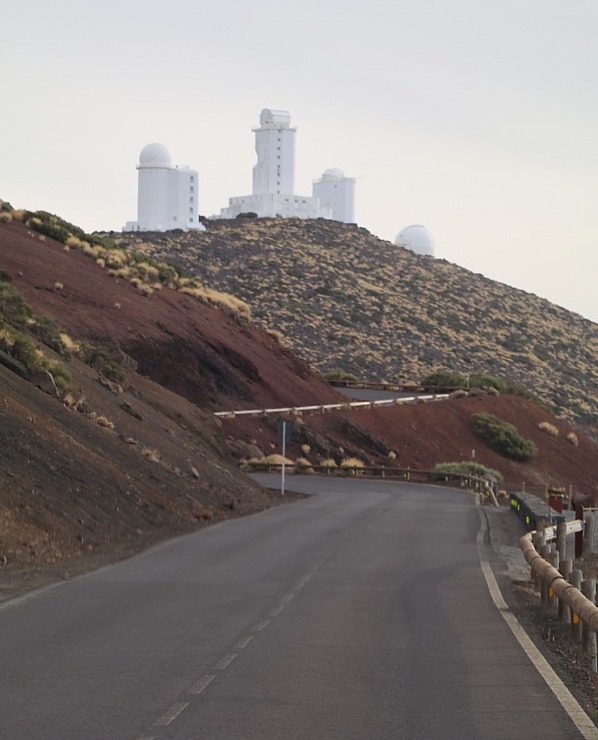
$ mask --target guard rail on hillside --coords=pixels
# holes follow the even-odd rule
[[[439,472],[439,471],[377,466],[330,466],[308,465],[296,467],[290,464],[285,466],[286,470],[294,475],[307,475],[316,474],[339,477],[364,477],[397,480],[418,483],[431,483],[450,486],[455,486],[477,492],[488,492],[488,482],[484,479],[464,474]],[[242,469],[254,472],[281,472],[283,466],[279,463],[269,463],[256,461],[238,463]]]
[[[345,388],[386,391],[400,393],[451,393],[458,390],[472,390],[463,386],[450,386],[426,385],[416,384],[412,382],[403,384],[399,383],[355,380],[332,380],[327,381],[334,387]]]
[[[573,639],[582,644],[583,653],[588,656],[591,669],[598,673],[597,633],[598,629],[598,608],[596,604],[596,578],[583,579],[582,571],[573,568],[573,560],[566,559],[567,535],[583,530],[584,524],[579,520],[572,522],[560,522],[554,527],[527,533],[520,540],[520,546],[526,560],[529,564],[544,604],[553,609],[558,608],[559,621],[570,625]],[[556,541],[556,547],[547,543]]]
[[[357,409],[371,409],[381,407],[388,407],[405,404],[422,403],[448,399],[450,394],[432,394],[421,396],[412,396],[404,398],[388,399],[373,401],[350,401],[332,404],[322,404],[306,406],[265,409],[235,410],[214,412],[215,416],[227,419],[233,419],[238,416],[261,417],[274,414],[286,414],[299,415],[303,413],[325,413],[333,411],[347,411]]]

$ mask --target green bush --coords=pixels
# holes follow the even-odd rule
[[[425,377],[422,381],[422,385],[426,387],[447,388],[463,388],[467,387],[468,383],[467,379],[464,375],[452,372],[436,372]]]
[[[341,370],[334,370],[325,374],[324,377],[327,381],[332,383],[338,381],[358,381],[357,377],[352,373]]]
[[[480,413],[473,416],[472,421],[472,430],[476,436],[487,444],[490,448],[508,458],[522,462],[529,462],[535,458],[538,451],[536,445],[531,441],[521,436],[515,426],[499,419],[491,414]]]
[[[94,368],[106,378],[111,381],[120,383],[124,380],[126,376],[124,371],[120,365],[112,356],[108,348],[101,345],[94,346],[88,345],[82,348],[81,353],[83,361],[89,366]]]
[[[502,474],[496,470],[472,461],[459,461],[461,462],[440,463],[435,466],[433,472],[447,475],[454,474],[469,475],[482,478],[488,476],[492,476],[498,481],[503,479]]]
[[[16,337],[11,348],[10,353],[13,357],[30,371],[31,371],[39,365],[39,357],[37,352],[35,343],[30,338],[20,334],[16,336]]]
[[[65,346],[60,336],[62,330],[58,323],[52,319],[43,316],[35,318],[35,323],[31,325],[31,330],[39,340],[68,360],[71,356],[69,349]]]
[[[5,280],[0,280],[0,313],[11,326],[21,328],[30,323],[33,313],[31,308],[17,290]]]

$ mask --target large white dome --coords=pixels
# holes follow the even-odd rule
[[[154,142],[146,145],[141,151],[139,157],[139,167],[163,167],[168,168],[172,166],[171,156],[167,148],[161,143]]]
[[[434,256],[434,247],[435,245],[433,236],[430,231],[421,225],[410,225],[399,232],[395,239],[395,245],[409,249],[418,254],[423,255]]]

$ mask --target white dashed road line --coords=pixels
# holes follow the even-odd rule
[[[160,719],[155,722],[155,726],[167,726],[171,724],[186,708],[189,704],[189,702],[181,702],[173,705]]]
[[[190,690],[189,688],[188,694],[194,695],[198,695],[217,677],[213,675],[206,675],[201,678]]]
[[[253,627],[250,634],[244,635],[234,646],[231,652],[226,653],[213,667],[213,671],[223,672],[238,656],[240,651],[246,648],[258,633],[266,629],[273,619],[280,615],[284,609],[292,600],[298,591],[302,589],[329,558],[332,553],[330,552],[323,558],[304,575],[299,580],[292,590],[282,597],[276,607],[269,612],[266,618]],[[165,727],[169,725],[189,706],[189,702],[181,702],[175,704],[154,723],[152,727]],[[216,678],[217,674],[205,674],[187,692],[187,696],[199,696]],[[158,740],[155,736],[140,737],[136,740]]]

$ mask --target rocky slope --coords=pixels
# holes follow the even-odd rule
[[[172,260],[207,283],[249,302],[254,320],[262,326],[280,330],[296,353],[321,372],[341,368],[365,379],[420,380],[430,372],[445,369],[465,373],[487,373],[517,380],[543,398],[564,418],[591,423],[598,422],[598,325],[536,296],[496,282],[442,260],[419,256],[375,237],[360,227],[322,220],[270,219],[240,219],[233,221],[207,221],[206,233],[125,234],[117,239],[146,256]]]

